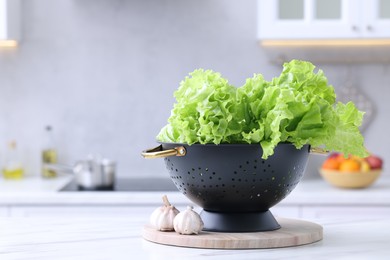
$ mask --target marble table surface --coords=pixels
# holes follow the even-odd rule
[[[323,240],[312,244],[294,247],[271,249],[243,250],[198,249],[161,245],[146,241],[142,238],[141,233],[149,212],[141,212],[132,216],[120,217],[100,217],[95,215],[81,218],[0,218],[0,260],[23,259],[51,259],[141,259],[277,259],[387,259],[390,254],[390,219],[380,219],[350,220],[344,219],[323,219],[309,220],[322,225],[324,229],[324,236]]]
[[[144,240],[140,234],[149,217],[151,208],[161,201],[161,192],[117,192],[111,193],[81,192],[58,192],[59,189],[69,181],[67,177],[49,181],[31,177],[19,182],[8,182],[0,179],[0,206],[6,207],[14,205],[65,205],[78,205],[82,207],[89,205],[122,205],[127,210],[122,212],[121,209],[108,215],[100,215],[95,213],[68,215],[55,215],[27,217],[8,216],[0,217],[0,260],[17,259],[154,259],[204,259],[314,259],[388,259],[390,254],[390,219],[372,214],[365,219],[344,217],[315,219],[303,219],[320,224],[324,227],[324,239],[319,242],[303,246],[275,249],[237,250],[195,249],[155,244]],[[287,205],[313,204],[318,205],[338,204],[343,205],[367,205],[386,207],[390,206],[390,178],[382,178],[369,189],[359,190],[345,190],[334,188],[321,180],[302,182],[283,203]],[[169,197],[179,205],[185,205],[189,202],[180,192],[170,192]],[[139,207],[147,204],[150,207]]]

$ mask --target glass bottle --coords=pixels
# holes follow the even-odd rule
[[[42,168],[41,173],[42,177],[47,178],[53,178],[57,176],[57,172],[53,169],[46,167],[45,168],[45,164],[56,164],[58,161],[57,151],[54,144],[54,140],[52,128],[51,126],[46,126],[45,129],[45,138],[41,156],[42,162]]]
[[[23,166],[18,153],[16,141],[12,141],[10,142],[9,142],[5,156],[5,164],[2,170],[3,175],[5,179],[19,179],[23,178],[24,172]]]

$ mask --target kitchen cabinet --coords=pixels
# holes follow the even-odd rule
[[[303,39],[307,40],[330,39],[371,39],[390,38],[390,0],[278,0],[274,1],[262,0],[258,0],[258,36],[260,40],[292,40]]]
[[[385,218],[390,216],[390,206],[368,206],[346,205],[327,205],[323,206],[303,205],[304,204],[294,206],[290,205],[286,206],[280,206],[278,205],[271,209],[271,211],[275,216],[292,218],[313,219],[337,218],[342,219],[360,219]]]
[[[8,216],[8,207],[0,207],[0,217],[4,217]]]
[[[94,206],[88,205],[80,206],[46,205],[40,206],[13,206],[0,208],[0,217],[85,217],[94,216],[94,218],[108,218],[117,216],[126,217],[133,219],[136,218],[147,222],[150,215],[157,206],[107,206],[109,205]],[[390,216],[390,206],[365,206],[347,205],[343,206],[337,205],[315,206],[302,204],[298,205],[286,205],[280,204],[270,209],[272,213],[275,217],[311,219],[339,218],[340,219],[370,219],[379,217],[384,218]],[[201,208],[195,207],[196,212],[201,212]],[[180,206],[179,209],[184,209],[184,206]]]
[[[354,219],[360,219],[358,220],[364,219],[383,218],[387,218],[390,214],[390,207],[380,206],[371,207],[369,206],[321,206],[323,207],[312,206],[310,207],[308,206],[301,209],[301,218],[318,219],[331,218]]]
[[[20,0],[0,0],[0,47],[13,47],[17,45],[17,42],[20,38]]]
[[[87,217],[94,216],[94,218],[108,218],[116,216],[127,217],[130,219],[133,219],[141,216],[144,221],[145,219],[144,215],[148,215],[152,213],[155,207],[143,206],[109,206],[105,205],[99,206],[89,206],[91,205],[83,206],[70,206],[48,205],[46,206],[14,206],[10,207],[9,212],[9,216],[16,217]],[[142,213],[143,215],[139,215]]]
[[[105,217],[119,216],[125,217],[127,216],[132,218],[140,214],[148,217],[143,219],[147,222],[150,215],[158,205],[154,206],[110,206],[106,205],[96,206],[87,205],[81,206],[76,206],[68,205],[70,206],[52,205],[43,205],[39,206],[11,206],[7,208],[0,208],[0,216],[17,217],[58,217],[62,216],[71,217],[82,217],[86,216]],[[270,210],[274,216],[281,217],[298,218],[302,217],[302,210],[300,206],[276,206]],[[194,211],[201,212],[201,208],[194,206]],[[178,205],[178,209],[184,210],[186,208],[182,205]],[[312,216],[316,214],[308,214]]]
[[[155,208],[162,205],[161,197],[165,193],[171,202],[180,210],[184,210],[187,205],[194,205],[191,201],[178,191],[154,192],[74,192],[70,191],[62,192],[58,191],[73,179],[68,176],[60,176],[56,179],[46,180],[38,177],[28,177],[17,182],[9,181],[0,181],[0,217],[42,217],[55,218],[59,217],[74,218],[78,217],[111,218],[117,216],[128,218],[135,218],[147,223],[148,218]],[[341,189],[333,187],[321,179],[303,180],[288,197],[270,209],[273,215],[277,217],[309,219],[315,219],[334,218],[347,220],[352,219],[367,219],[381,217],[387,218],[390,214],[390,180],[387,173],[383,173],[376,183],[367,189]],[[200,207],[194,206],[197,212],[201,211]]]
[[[276,205],[270,209],[271,213],[276,217],[293,218],[302,218],[301,213],[301,207],[299,206],[281,205]]]

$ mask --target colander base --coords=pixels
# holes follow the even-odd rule
[[[280,228],[279,224],[269,210],[261,212],[242,212],[238,213],[226,212],[211,212],[204,209],[200,214],[204,224],[203,230],[207,231],[220,232],[250,232],[269,231],[276,230]]]

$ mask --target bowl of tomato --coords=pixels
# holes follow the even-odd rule
[[[383,160],[379,156],[372,154],[365,158],[362,158],[354,156],[347,156],[337,153],[331,153],[323,163],[319,171],[321,175],[326,181],[334,186],[342,188],[365,188],[373,184],[377,180],[381,173],[383,168]]]

